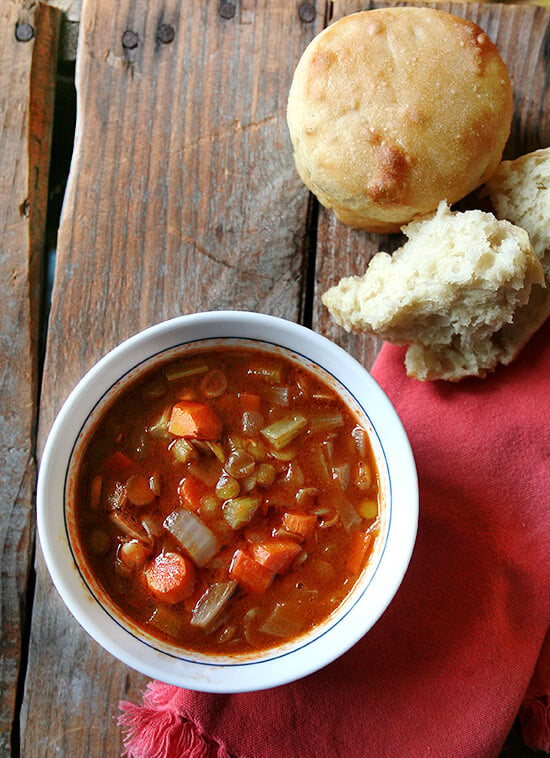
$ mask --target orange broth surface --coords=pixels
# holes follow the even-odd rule
[[[153,370],[130,385],[102,415],[84,451],[76,485],[75,516],[80,547],[90,571],[123,614],[152,635],[192,652],[230,654],[264,650],[303,634],[327,618],[344,600],[368,561],[380,526],[378,475],[366,430],[334,390],[288,359],[238,347],[193,352]]]

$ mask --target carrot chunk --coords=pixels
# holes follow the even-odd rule
[[[201,504],[201,498],[208,492],[208,488],[206,484],[196,477],[189,475],[182,479],[178,486],[178,494],[182,506],[189,510],[194,511],[198,510]]]
[[[158,555],[147,567],[144,572],[147,585],[152,595],[158,600],[171,604],[175,604],[183,601],[192,595],[195,585],[195,571],[191,562],[179,553],[173,552],[166,552]]]
[[[210,406],[200,403],[192,401],[180,401],[173,406],[168,426],[169,432],[176,436],[180,437],[204,440],[217,440],[221,437],[222,427],[222,422]]]
[[[351,574],[359,573],[363,566],[368,552],[372,544],[374,538],[372,532],[361,532],[356,534],[347,559],[347,567]]]
[[[131,458],[121,451],[117,451],[104,462],[103,471],[105,476],[113,476],[117,478],[125,478],[137,470],[137,464]]]
[[[315,514],[309,514],[286,512],[283,517],[283,525],[286,530],[303,538],[306,538],[312,534],[317,523],[317,518]]]
[[[246,392],[239,392],[238,395],[239,403],[241,411],[249,411],[260,412],[261,408],[261,400],[259,395],[257,394]]]
[[[276,573],[283,573],[289,569],[293,561],[301,550],[301,546],[296,541],[289,539],[271,539],[264,542],[254,544],[252,548],[253,558],[260,564],[266,568]]]
[[[261,565],[242,550],[237,549],[234,554],[229,570],[230,577],[234,579],[248,591],[252,593],[259,594],[263,593],[271,583],[274,576],[274,572]]]

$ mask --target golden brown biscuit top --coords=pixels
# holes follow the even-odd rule
[[[498,164],[509,131],[512,111],[512,93],[507,69],[487,34],[472,22],[429,8],[400,7],[367,11],[344,17],[312,40],[297,66],[289,96],[288,121],[298,169],[306,183],[333,201],[359,205],[364,200],[379,206],[410,206],[421,212],[432,210],[440,199],[456,200],[482,183]],[[437,200],[425,189],[436,188]],[[416,208],[419,198],[426,197],[422,207]]]

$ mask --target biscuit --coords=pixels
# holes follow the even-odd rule
[[[412,222],[402,229],[409,239],[392,255],[382,252],[373,257],[364,275],[360,277],[347,277],[323,294],[322,300],[338,324],[350,331],[370,333],[396,344],[409,346],[406,358],[407,374],[421,380],[444,379],[457,381],[465,376],[483,376],[500,362],[509,362],[517,351],[515,343],[507,347],[502,341],[502,328],[513,322],[518,309],[529,301],[533,285],[544,285],[544,272],[525,230],[480,210],[453,213],[445,203],[441,203],[436,213],[424,219]]]
[[[499,164],[510,129],[512,114],[512,90],[507,68],[487,34],[473,22],[431,8],[397,7],[365,11],[346,16],[323,31],[308,45],[296,68],[288,97],[287,118],[297,171],[309,190],[344,223],[370,231],[394,232],[418,215],[434,211],[442,199],[452,204],[485,182]]]

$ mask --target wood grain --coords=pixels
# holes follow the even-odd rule
[[[33,497],[36,468],[34,454],[38,368],[38,330],[41,253],[44,239],[56,55],[56,45],[60,13],[43,5],[27,9],[18,3],[0,0],[0,277],[4,285],[0,306],[0,461],[0,539],[2,547],[1,620],[2,654],[0,658],[0,755],[9,755],[10,744],[18,741],[17,713],[18,687],[25,658],[24,630],[29,612],[28,589],[32,567],[34,538]],[[18,23],[24,23],[34,30],[34,37],[24,42],[17,41],[15,31]]]
[[[84,0],[76,74],[78,116],[74,154],[60,227],[40,412],[40,450],[56,412],[74,384],[103,353],[137,330],[166,318],[191,311],[237,307],[299,319],[303,311],[306,225],[308,193],[295,174],[285,119],[286,99],[294,67],[306,43],[323,27],[323,12],[311,23],[301,23],[294,4],[265,0],[237,5],[233,18],[220,17],[220,2],[123,0],[115,6],[106,0]],[[27,755],[113,756],[120,752],[120,736],[115,720],[119,698],[136,699],[147,681],[103,652],[77,625],[56,595],[39,552],[31,642],[23,716],[23,749]],[[165,45],[156,39],[160,23],[174,27],[174,41]],[[125,48],[122,43],[125,30],[137,34],[137,45]]]
[[[532,6],[509,6],[486,3],[433,3],[432,6],[472,20],[481,26],[495,43],[509,70],[514,93],[514,112],[511,133],[505,151],[505,158],[513,158],[538,148],[550,145],[550,9]],[[349,334],[335,324],[320,301],[320,294],[338,282],[342,277],[362,274],[373,254],[381,250],[392,252],[404,241],[400,235],[387,236],[371,234],[349,228],[337,221],[332,213],[322,209],[319,214],[317,259],[313,321],[314,328],[328,336],[357,357],[366,367],[371,368],[382,342],[363,335]],[[332,21],[357,11],[406,3],[362,3],[355,0],[338,0],[334,3]]]

